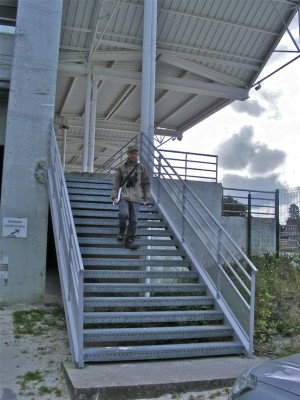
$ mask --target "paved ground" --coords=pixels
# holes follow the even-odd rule
[[[238,356],[225,356],[223,357],[212,357],[193,359],[148,361],[94,364],[87,364],[83,370],[76,369],[73,364],[65,362],[64,367],[70,391],[76,400],[97,399],[106,400],[151,399],[158,398],[162,400],[173,399],[192,399],[197,395],[196,399],[227,399],[226,387],[232,385],[237,376],[250,367],[258,364],[261,360],[257,358],[249,359]],[[204,391],[209,389],[216,389],[213,393]]]
[[[116,400],[121,393],[137,393],[136,397],[130,399],[159,400],[227,400],[228,382],[231,381],[250,365],[258,364],[261,360],[257,359],[250,360],[238,357],[226,357],[195,360],[170,361],[114,364],[88,365],[83,369],[77,369],[71,361],[67,332],[66,332],[63,313],[56,315],[57,306],[33,306],[21,304],[10,307],[0,306],[0,400],[97,400]],[[13,322],[13,314],[19,311],[31,316],[33,332],[21,333],[16,333],[16,326]],[[83,390],[90,386],[100,388],[98,395],[85,395]],[[53,302],[57,300],[58,292],[51,291],[47,301]],[[35,310],[40,313],[38,321],[34,321]],[[217,388],[213,390],[204,390],[213,387]],[[146,389],[138,390],[138,386]],[[62,371],[66,372],[67,380]],[[100,391],[102,397],[98,397]],[[116,395],[111,394],[115,391]]]
[[[16,305],[12,307],[1,307],[0,312],[0,400],[52,400],[56,399],[67,400],[71,399],[61,367],[62,363],[78,375],[77,384],[81,384],[83,378],[88,386],[89,381],[85,379],[86,373],[96,373],[98,366],[91,366],[79,371],[71,362],[67,334],[65,330],[54,327],[38,336],[27,334],[19,336],[14,334],[13,315],[14,311],[21,311],[44,310],[46,316],[54,308],[50,307],[40,307],[25,305]],[[174,389],[170,389],[170,393],[155,398],[157,400],[206,400],[210,399],[221,400],[227,399],[227,389],[223,387],[219,389],[206,391],[185,391],[175,385],[176,380],[180,381],[179,376],[174,375],[172,379]],[[158,383],[156,376],[158,363],[154,362],[151,368],[145,369],[145,364],[135,364],[127,365],[128,376],[125,373],[125,378],[133,373],[137,376],[135,372],[137,368],[141,371],[146,371],[151,381],[151,375],[154,383]],[[102,378],[103,383],[116,379],[120,370],[127,366],[123,364],[118,366],[102,366],[102,370],[108,375]],[[168,379],[169,374],[178,373],[181,377],[185,374],[177,369],[185,364],[186,368],[191,362],[187,360],[182,363],[172,363],[174,370],[167,368],[169,373],[165,374],[166,363],[161,363],[160,374]],[[153,399],[155,397],[148,396],[143,399]],[[121,384],[116,380],[115,385]],[[116,400],[112,396],[111,400]],[[93,375],[89,376],[93,379]],[[88,399],[93,397],[85,397]]]
[[[46,313],[52,310],[52,307],[40,307],[25,305],[16,305],[12,307],[1,307],[0,312],[0,400],[52,400],[56,399],[65,400],[71,399],[61,367],[62,362],[67,362],[68,366],[73,366],[70,355],[67,334],[65,330],[50,328],[52,330],[38,336],[34,336],[30,334],[25,334],[15,338],[13,322],[13,313],[16,311],[27,311],[44,309]],[[224,396],[213,397],[216,399],[222,400],[226,399],[225,392],[219,390],[201,393],[201,398],[199,392],[191,392],[183,394],[175,392],[160,397],[155,400],[173,400],[208,399],[211,394],[220,393],[224,393]]]
[[[61,369],[61,363],[70,359],[67,334],[65,330],[53,328],[37,336],[30,334],[24,334],[19,337],[14,334],[13,319],[13,313],[16,311],[40,310],[42,308],[25,305],[17,305],[13,307],[1,307],[0,316],[0,400],[36,400],[40,399],[47,400],[59,399],[64,400],[69,400],[70,398]],[[47,312],[52,308],[46,307],[45,311]]]

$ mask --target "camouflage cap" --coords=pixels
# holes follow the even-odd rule
[[[138,146],[136,145],[130,145],[127,150],[128,153],[134,151],[139,151]]]

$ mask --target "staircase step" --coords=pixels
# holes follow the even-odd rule
[[[100,217],[99,216],[99,211],[101,211],[101,218],[114,218],[116,223],[117,223],[118,213],[118,208],[113,209],[110,211],[104,211],[100,206],[95,203],[86,203],[85,205],[80,207],[76,207],[75,209],[72,204],[73,215],[90,216]],[[148,212],[140,212],[138,217],[140,221],[144,219],[149,220],[162,220],[163,218],[162,214],[155,212],[156,213]],[[79,203],[77,204],[81,204],[83,203]],[[93,210],[98,210],[96,211]]]
[[[65,173],[65,178],[66,182],[71,183],[75,183],[77,182],[82,183],[86,183],[95,182],[99,184],[101,184],[106,183],[111,185],[112,187],[112,183],[113,175],[112,175],[108,177],[107,175],[105,176],[93,173],[90,176],[90,173],[83,173],[77,174],[69,173]]]
[[[146,360],[180,358],[189,358],[228,355],[239,354],[245,352],[243,347],[240,343],[233,341],[228,342],[221,342],[199,343],[172,345],[135,346],[126,347],[84,348],[84,362],[96,362],[98,361],[105,362],[137,360]]]
[[[100,196],[75,196],[70,195],[69,197],[70,199],[72,208],[77,209],[84,208],[100,210],[109,210],[118,211],[118,207],[113,204],[111,199],[109,197],[107,202],[103,203],[105,199]],[[139,212],[160,213],[159,208],[155,206],[151,205],[144,206],[141,203]]]
[[[88,181],[82,181],[76,180],[78,181],[72,181],[68,179],[66,179],[66,184],[68,189],[70,188],[89,189],[95,189],[110,190],[111,192],[113,185],[111,184],[113,183],[108,181],[106,182],[98,182],[94,180]]]
[[[177,307],[192,306],[190,307],[199,306],[210,306],[214,304],[214,300],[213,297],[205,296],[168,296],[162,297],[157,296],[153,297],[84,297],[84,307],[89,308],[96,308],[103,307],[101,308],[120,307],[136,307],[134,308],[143,307]]]
[[[157,311],[121,312],[83,312],[83,320],[84,324],[93,324],[97,323],[104,324],[111,324],[144,323],[171,322],[181,322],[204,321],[219,321],[223,320],[223,312],[215,310],[179,311]]]
[[[130,270],[132,271],[125,270],[127,271],[111,270],[84,270],[84,278],[93,279],[118,279],[116,278],[125,279],[144,279],[148,278],[153,279],[195,279],[199,277],[199,275],[197,272],[187,271],[150,271],[152,270],[146,271],[138,271]]]
[[[130,328],[106,329],[84,329],[84,340],[85,344],[95,342],[107,342],[130,341],[134,341],[169,340],[192,339],[224,337],[229,337],[233,335],[233,330],[231,327],[223,325],[210,325],[206,326],[182,326],[164,327]]]
[[[94,235],[112,235],[116,237],[118,233],[119,229],[116,227],[77,227],[76,230],[78,235],[88,235],[92,237]],[[153,229],[145,229],[138,227],[137,230],[137,236],[149,236],[170,237],[174,237],[173,233],[169,230],[151,228]]]
[[[83,263],[84,267],[130,267],[134,268],[139,267],[147,267],[145,266],[160,268],[162,267],[167,268],[190,267],[190,261],[181,259],[179,260],[153,259],[144,259],[138,258],[140,259],[120,258],[116,259],[108,258],[83,258]]]
[[[107,293],[130,293],[134,292],[143,293],[147,292],[152,293],[170,293],[174,292],[179,293],[206,293],[206,285],[202,284],[158,284],[128,283],[104,283],[84,283],[84,292],[86,293],[90,292]]]
[[[92,189],[84,188],[73,188],[69,187],[68,189],[69,197],[73,199],[74,196],[80,196],[82,195],[87,196],[85,195],[92,196],[97,196],[98,198],[100,197],[101,199],[105,197],[104,196],[109,198],[110,202],[112,202],[112,200],[110,198],[111,193],[111,189],[106,189],[100,188],[102,187]]]
[[[185,256],[185,251],[176,249],[172,250],[158,249],[159,250],[145,248],[145,247],[134,250],[122,248],[112,248],[84,247],[80,248],[82,255],[104,255],[109,256],[107,255],[114,256],[129,255],[136,256],[159,256],[163,257],[170,256],[174,257]]]
[[[122,242],[118,241],[116,237],[114,238],[89,237],[80,237],[79,236],[78,241],[80,245],[101,245],[112,246],[117,244],[119,245],[123,245]],[[135,242],[136,245],[145,246],[163,246],[161,247],[171,246],[175,247],[180,245],[178,244],[180,244],[178,240],[168,239],[154,239],[147,238],[143,239],[136,239]]]
[[[107,219],[101,218],[101,214],[99,212],[85,211],[84,212],[79,210],[73,210],[74,221],[75,225],[82,225],[86,226],[90,225],[95,226],[112,226],[117,227],[118,225],[117,217],[111,219]],[[168,224],[163,221],[156,221],[158,220],[150,221],[140,220],[138,224],[141,227],[155,228],[166,229],[168,228]],[[87,217],[94,217],[92,218],[77,218],[85,215]]]

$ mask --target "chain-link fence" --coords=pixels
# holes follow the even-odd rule
[[[279,192],[279,210],[280,232],[280,251],[286,253],[291,253],[299,251],[300,235],[300,216],[299,212],[300,206],[300,187],[281,189]]]
[[[300,187],[277,190],[272,192],[245,190],[241,190],[230,188],[223,188],[223,216],[237,216],[244,217],[247,244],[245,248],[249,256],[254,254],[275,253],[294,253],[299,251],[300,245]]]

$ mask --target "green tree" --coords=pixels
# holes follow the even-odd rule
[[[299,207],[294,203],[292,203],[289,207],[289,216],[287,220],[287,225],[289,221],[296,221],[300,219]]]
[[[246,217],[247,215],[247,207],[246,205],[241,203],[236,200],[231,196],[224,196],[223,199],[223,216],[239,216]]]
[[[297,226],[298,232],[300,232],[300,213],[299,208],[295,203],[291,203],[289,207],[289,215],[287,221],[286,219],[286,224],[288,225],[292,225]]]

